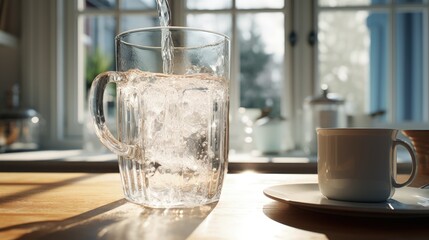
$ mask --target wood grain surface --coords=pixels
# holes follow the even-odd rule
[[[0,239],[57,239],[61,240],[74,239],[429,239],[429,218],[411,218],[401,219],[357,217],[313,212],[275,201],[264,196],[262,192],[264,188],[274,185],[292,183],[315,183],[318,175],[310,174],[256,174],[252,173],[227,175],[221,199],[218,203],[190,209],[150,209],[130,203],[123,198],[119,174],[57,173],[0,173]]]

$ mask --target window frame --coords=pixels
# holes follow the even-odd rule
[[[73,20],[77,18],[76,12],[78,8],[77,1],[55,0],[49,0],[37,3],[30,1],[22,6],[22,35],[20,44],[22,48],[22,86],[23,105],[33,107],[41,113],[46,122],[42,135],[42,149],[49,149],[82,148],[82,125],[79,121],[79,116],[75,102],[79,89],[83,89],[83,82],[80,87],[76,82],[79,72],[77,64],[83,62],[78,56],[83,56],[77,46],[78,23]],[[290,120],[293,130],[293,136],[299,148],[302,138],[302,104],[305,98],[318,92],[319,81],[318,77],[317,46],[308,43],[307,38],[312,31],[317,31],[318,6],[316,1],[285,0],[284,14],[285,28],[285,66],[284,91],[290,95],[290,99],[282,98],[282,110],[289,116],[294,116]],[[403,128],[419,128],[426,127],[429,120],[429,71],[429,67],[423,67],[424,71],[424,118],[423,122],[401,123],[395,122],[395,103],[394,99],[395,81],[393,71],[395,64],[395,55],[392,51],[389,63],[389,88],[387,92],[389,105],[388,122],[382,127]],[[429,4],[412,4],[398,6],[393,2],[384,6],[362,6],[336,7],[336,9],[350,10],[357,9],[380,10],[387,10],[393,13],[396,9],[407,10],[413,9],[425,12],[424,21],[429,22]],[[238,54],[233,54],[231,76],[232,82],[231,89],[232,93],[231,114],[239,107],[239,101],[237,73],[239,73],[239,64]],[[186,19],[185,0],[173,0],[171,6],[183,14],[173,14],[173,25],[184,25],[183,19]],[[424,34],[425,41],[424,60],[429,64],[428,29]],[[297,32],[298,40],[295,46],[291,46],[288,40],[289,34],[293,31]],[[391,24],[389,44],[389,50],[395,45],[395,36],[393,24]],[[236,47],[238,43],[234,40],[231,47],[232,51],[237,51]],[[395,21],[395,13],[390,15],[390,21]],[[236,31],[236,22],[234,18],[232,22],[234,31]],[[131,13],[137,13],[146,11],[127,10]],[[236,115],[232,114],[231,120],[236,121]],[[255,10],[247,9],[242,11],[251,12]],[[105,11],[111,13],[111,9]],[[322,7],[327,9],[332,7]]]
[[[116,33],[119,33],[120,25],[119,19],[122,14],[133,14],[154,12],[151,10],[119,10],[119,6],[113,9],[97,10],[86,9],[82,10],[84,6],[79,6],[78,1],[68,1],[60,0],[64,6],[66,19],[64,28],[70,30],[63,33],[65,37],[67,46],[65,55],[68,56],[65,60],[67,66],[65,80],[67,92],[66,91],[65,108],[70,109],[71,114],[68,114],[63,121],[67,123],[62,130],[65,138],[79,138],[82,131],[84,118],[84,113],[80,110],[84,108],[83,93],[84,86],[83,81],[78,81],[77,85],[73,80],[83,76],[84,67],[83,51],[82,46],[78,44],[78,33],[83,31],[78,27],[82,26],[82,16],[87,15],[102,15],[104,14],[113,15],[116,21]],[[288,6],[292,6],[292,0],[285,0],[285,6],[281,9],[269,9],[265,8],[255,9],[236,9],[234,0],[231,9],[215,10],[216,13],[230,13],[232,16],[232,30],[231,43],[232,57],[230,93],[231,103],[230,108],[231,122],[237,121],[237,117],[239,106],[239,82],[238,78],[240,70],[239,63],[239,51],[236,46],[238,45],[236,36],[237,32],[236,15],[242,13],[271,12],[281,12],[284,14],[285,40],[284,68],[285,75],[283,81],[283,92],[288,92],[282,98],[282,113],[288,116],[293,116],[293,110],[291,98],[286,99],[286,96],[292,96],[292,77],[291,64],[292,54],[287,54],[287,52],[292,53],[293,50],[288,41],[287,36],[292,28],[290,22],[290,14],[287,12]],[[189,13],[213,13],[213,10],[190,10],[185,8],[186,0],[176,0],[171,2],[172,11],[176,11],[172,18],[173,25],[186,25],[186,15]],[[78,102],[76,106],[76,96],[78,96]],[[72,70],[77,68],[77,72]],[[72,39],[75,39],[74,43]]]

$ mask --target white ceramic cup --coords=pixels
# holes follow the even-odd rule
[[[414,151],[410,145],[403,141],[396,138],[398,130],[392,129],[370,129],[348,128],[324,129],[317,129],[318,147],[318,177],[320,192],[329,199],[360,202],[380,202],[385,201],[393,196],[395,188],[405,187],[412,182],[416,175],[416,159]],[[409,179],[402,183],[396,182],[396,147],[399,145],[403,146],[410,153],[412,161],[412,170]]]

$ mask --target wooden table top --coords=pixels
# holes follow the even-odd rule
[[[316,174],[227,174],[221,198],[219,203],[191,209],[155,209],[145,208],[128,202],[123,198],[119,174],[115,173],[103,174],[73,173],[0,173],[0,239],[57,239],[61,240],[74,239],[429,239],[429,218],[372,218],[318,213],[302,209],[267,198],[262,192],[264,188],[274,185],[292,183],[315,183],[317,178]]]

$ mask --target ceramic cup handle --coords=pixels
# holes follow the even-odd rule
[[[408,185],[415,179],[417,171],[417,166],[416,157],[414,151],[410,145],[403,141],[398,139],[397,138],[394,142],[394,148],[397,148],[398,145],[401,145],[406,148],[409,153],[411,157],[412,163],[412,168],[409,179],[403,183],[397,183],[395,178],[394,180],[393,178],[393,186],[396,188],[404,187]]]
[[[110,150],[119,156],[123,156],[132,158],[137,155],[137,151],[136,147],[131,145],[125,144],[117,140],[111,133],[106,124],[104,113],[103,104],[103,97],[105,89],[108,83],[112,82],[115,83],[119,82],[123,80],[122,74],[119,72],[110,71],[98,75],[94,80],[91,86],[89,97],[89,111],[91,115],[96,134],[102,143]]]

